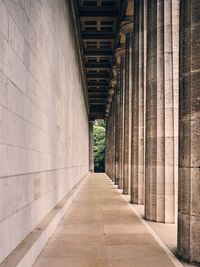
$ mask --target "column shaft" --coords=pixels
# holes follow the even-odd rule
[[[119,184],[119,175],[120,175],[119,171],[119,167],[120,151],[120,130],[119,126],[120,122],[120,74],[118,73],[116,78],[117,82],[116,80],[115,98],[115,182],[118,186]]]
[[[112,156],[112,133],[111,126],[112,128],[111,121],[111,108],[110,110],[108,120],[108,126],[109,134],[108,139],[109,137],[108,142],[108,155],[109,161],[108,159],[109,165],[108,163],[109,167],[109,171],[108,175],[111,179],[111,173],[112,175],[111,171],[112,161],[111,162]]]
[[[180,99],[179,115],[180,113],[179,124],[180,127],[179,132],[179,202],[178,217],[178,254],[182,257],[189,261],[200,263],[200,168],[199,170],[200,162],[200,100],[200,45],[200,1],[181,0],[180,11],[180,91],[179,95]]]
[[[144,27],[144,13],[145,11],[144,0],[136,0],[134,6],[135,15],[134,18],[134,40],[133,63],[133,83],[132,106],[132,154],[131,161],[132,159],[131,182],[131,202],[138,204],[144,204],[144,95],[146,79],[146,67],[145,63],[146,59],[144,51],[144,40],[145,36]]]
[[[93,145],[94,147],[93,138],[93,123],[95,122],[91,121],[89,123],[89,168],[90,172],[94,172],[94,152]]]
[[[119,169],[120,167],[119,174],[119,185],[118,185],[120,189],[123,189],[123,185],[124,169],[124,102],[125,84],[125,59],[124,56],[121,60],[120,77],[120,153],[120,158]]]
[[[115,140],[114,123],[114,102],[112,97],[111,110],[111,178],[114,183],[115,167]]]
[[[126,194],[130,194],[130,186],[131,164],[131,108],[132,102],[131,104],[132,83],[132,58],[133,38],[133,34],[131,33],[127,33],[126,36],[126,49],[125,70],[125,85],[124,106],[124,163],[123,184],[123,193]]]
[[[171,223],[175,221],[175,165],[174,142],[174,94],[173,73],[174,69],[173,62],[174,58],[173,49],[172,11],[174,0],[149,0],[147,7],[147,21],[147,80],[146,103],[146,146],[145,159],[146,163],[145,170],[146,175],[145,184],[145,217],[150,220],[161,222],[166,222]]]

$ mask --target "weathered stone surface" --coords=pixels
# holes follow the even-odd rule
[[[89,168],[90,172],[94,172],[94,153],[93,148],[94,150],[93,146],[94,144],[93,137],[93,123],[95,122],[91,121],[89,123]]]
[[[147,80],[146,103],[146,130],[145,171],[146,175],[145,190],[145,217],[150,220],[161,222],[174,222],[177,197],[176,195],[177,185],[177,169],[178,163],[177,159],[178,133],[177,121],[178,117],[178,101],[177,97],[178,87],[178,38],[174,35],[175,28],[178,32],[178,1],[148,1],[147,8],[148,21],[147,32]]]
[[[145,10],[146,6],[144,1],[135,1],[134,14],[135,14],[134,27],[134,41],[133,56],[132,60],[133,64],[133,71],[132,110],[132,129],[131,168],[131,202],[137,204],[144,204],[144,172],[145,168],[144,161],[144,125],[145,127],[144,118],[145,92],[146,76],[146,63],[145,65],[146,57],[144,42],[146,41],[145,20]]]
[[[120,77],[120,115],[120,169],[119,184],[119,188],[121,189],[123,188],[124,166],[124,103],[125,85],[125,59],[123,56],[121,60]]]
[[[131,103],[132,89],[132,61],[133,39],[133,33],[131,32],[126,34],[126,47],[125,68],[125,73],[124,104],[124,152],[124,156],[123,183],[123,193],[126,194],[130,194],[130,188],[131,166],[131,115],[131,107],[132,101]]]
[[[199,86],[200,82],[199,46],[200,26],[200,5],[199,1],[181,1],[181,5],[180,46],[180,113],[179,123],[180,127],[179,132],[180,136],[179,147],[179,187],[178,232],[178,252],[180,256],[189,261],[200,263],[200,227],[200,200],[199,198],[200,182],[199,162],[200,164],[199,149],[200,137],[199,133],[200,125],[200,104],[199,100],[200,96]]]
[[[116,81],[117,80],[115,91],[115,184],[119,185],[120,174],[120,170],[119,166],[120,162],[120,114],[120,96],[121,92],[120,87],[120,75],[119,70],[116,76],[116,77]]]

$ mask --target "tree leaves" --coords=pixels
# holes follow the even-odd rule
[[[96,120],[94,126],[93,130],[94,142],[94,167],[96,172],[104,172],[105,166],[105,132],[106,134],[105,125],[105,121],[103,120]]]

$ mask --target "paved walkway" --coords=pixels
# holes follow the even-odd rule
[[[146,227],[134,213],[128,204],[113,186],[108,178],[103,174],[93,174],[86,181],[76,199],[72,205],[69,211],[51,238],[34,266],[37,267],[126,267],[154,267],[158,266],[167,267],[172,267],[176,266],[171,261],[165,252],[154,239],[148,231]]]

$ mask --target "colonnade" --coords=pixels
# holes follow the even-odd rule
[[[119,188],[123,189],[123,194],[130,194],[131,202],[135,204],[144,204],[145,210],[145,218],[152,221],[166,223],[174,223],[178,220],[178,255],[188,261],[200,263],[200,129],[200,2],[192,0],[134,0],[134,8],[133,21],[128,17],[121,26],[119,42],[116,52],[116,63],[113,69],[113,75],[109,114],[107,120],[106,165],[106,172]]]

